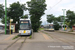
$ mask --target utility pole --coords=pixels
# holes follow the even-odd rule
[[[5,0],[5,33],[6,35],[7,23],[7,0]]]
[[[65,30],[65,10],[67,9],[61,9],[63,10],[64,22],[63,21],[64,27],[64,32]]]

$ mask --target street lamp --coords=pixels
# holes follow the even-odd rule
[[[13,20],[14,19],[10,19],[10,36],[11,34],[11,23]]]
[[[65,30],[65,10],[67,9],[61,9],[63,10],[64,22],[63,21],[64,25],[64,32]]]
[[[7,23],[7,0],[5,0],[5,33],[6,35]]]

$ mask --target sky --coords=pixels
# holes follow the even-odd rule
[[[68,10],[75,11],[75,0],[46,0],[47,8],[46,6],[47,10],[45,10],[45,14],[41,17],[42,25],[48,24],[47,19],[47,15],[52,14],[56,17],[61,16],[59,15],[63,15],[63,13],[62,9],[66,9],[65,12],[65,16],[66,14],[67,9]],[[9,5],[11,4],[18,1],[22,4],[26,3],[27,1],[31,1],[29,0],[7,0],[7,7],[11,6]],[[6,5],[5,4],[5,0],[0,0],[0,4]],[[25,11],[24,14],[29,14],[29,12],[27,11]]]

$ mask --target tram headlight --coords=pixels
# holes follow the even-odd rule
[[[19,30],[19,33],[21,33],[21,30]]]
[[[27,33],[30,33],[30,30],[27,30]]]
[[[23,33],[23,30],[19,30],[19,33]]]

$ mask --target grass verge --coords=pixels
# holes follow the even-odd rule
[[[71,34],[75,35],[75,34],[70,32],[66,32],[58,31],[58,33],[70,34]]]
[[[44,30],[44,28],[39,28],[39,30]]]
[[[30,40],[32,37],[32,35],[30,35],[29,38]]]
[[[19,35],[16,36],[12,39],[13,40],[19,37]]]

